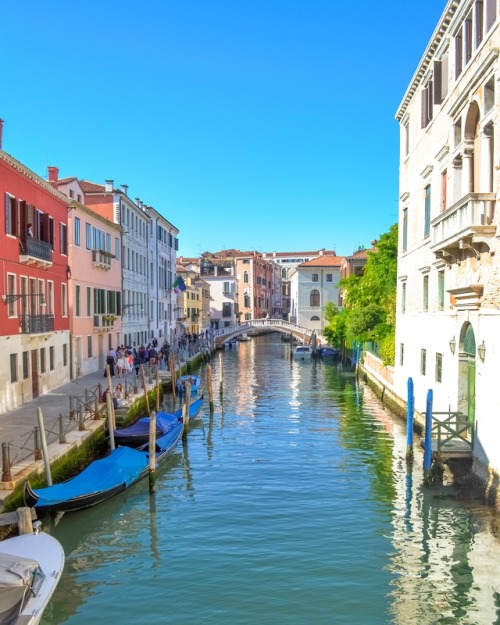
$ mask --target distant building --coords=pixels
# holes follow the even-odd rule
[[[338,284],[340,279],[341,266],[344,258],[338,256],[324,255],[299,264],[289,274],[291,301],[290,321],[300,326],[322,333],[329,322],[325,319],[325,308],[327,303],[331,302],[338,306],[340,302],[340,293]]]

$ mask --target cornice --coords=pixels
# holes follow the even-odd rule
[[[67,196],[53,187],[50,183],[36,174],[10,155],[2,150],[0,150],[0,160],[4,162],[27,178],[43,188],[48,192],[68,205],[69,201]]]

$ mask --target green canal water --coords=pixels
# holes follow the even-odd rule
[[[254,338],[213,358],[215,409],[211,417],[207,399],[200,415],[190,426],[188,436],[158,473],[156,494],[149,496],[147,480],[93,509],[58,517],[45,527],[62,542],[66,553],[65,572],[41,623],[76,625],[144,624],[206,625],[278,625],[485,624],[500,623],[500,545],[497,535],[498,516],[447,484],[431,490],[422,486],[422,453],[416,446],[413,470],[407,471],[405,424],[390,416],[369,389],[339,365],[320,361],[291,362],[288,347],[276,334]]]

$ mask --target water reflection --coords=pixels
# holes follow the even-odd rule
[[[56,518],[52,531],[63,543],[68,557],[65,572],[44,622],[99,625],[112,619],[124,625],[145,621],[158,622],[253,625],[260,622],[270,625],[314,625],[447,624],[480,625],[499,622],[500,549],[497,537],[498,517],[447,482],[433,490],[423,486],[422,451],[416,446],[414,464],[406,464],[406,425],[390,416],[368,388],[336,364],[318,362],[300,363],[289,360],[288,346],[275,337],[259,337],[217,357],[213,363],[215,409],[210,415],[207,405],[169,461],[157,473],[157,492],[150,496],[145,482],[91,510]]]

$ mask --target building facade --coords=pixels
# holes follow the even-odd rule
[[[69,270],[68,255],[68,202],[64,195],[21,163],[0,149],[0,165],[1,221],[2,225],[0,253],[2,264],[2,290],[0,306],[0,365],[3,372],[0,383],[0,413],[13,409],[69,381],[70,377],[70,345],[68,295]],[[0,143],[1,147],[2,124],[0,121]]]
[[[397,111],[401,138],[400,169],[398,279],[396,341],[395,390],[404,399],[409,376],[414,380],[416,409],[424,412],[427,392],[432,389],[434,411],[460,411],[473,423],[469,436],[473,439],[473,459],[476,472],[490,480],[490,472],[500,470],[499,424],[500,396],[495,386],[500,363],[500,275],[497,198],[500,180],[499,65],[500,35],[497,0],[449,0]]]

